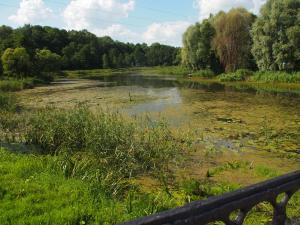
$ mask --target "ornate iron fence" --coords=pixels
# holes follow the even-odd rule
[[[241,225],[243,224],[248,212],[255,206],[262,202],[269,202],[273,207],[273,216],[272,225],[284,225],[287,219],[286,208],[288,202],[294,193],[300,189],[300,170],[271,180],[270,180],[230,193],[221,196],[213,197],[203,201],[197,201],[182,207],[171,210],[147,217],[142,218],[131,222],[124,223],[123,225],[204,225],[211,222],[222,221],[227,225]],[[233,221],[230,217],[233,212],[237,212],[237,216]],[[300,204],[299,206],[299,217],[300,215]],[[281,199],[277,199],[279,195]],[[300,220],[298,223],[295,224],[300,224]],[[283,198],[281,194],[284,194]]]

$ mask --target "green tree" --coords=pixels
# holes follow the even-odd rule
[[[104,54],[102,58],[103,69],[104,68],[105,69],[110,67],[109,59],[107,54]]]
[[[14,39],[13,36],[13,32],[14,32],[12,28],[7,26],[0,26],[0,54],[1,54],[8,48],[13,47],[13,43]]]
[[[145,66],[147,62],[146,59],[145,53],[140,45],[137,45],[134,50],[133,54],[134,60],[136,66]]]
[[[204,20],[201,24],[197,23],[194,25],[190,26],[183,36],[183,45],[181,57],[182,59],[182,64],[191,68],[194,70],[212,68],[210,69],[214,69],[216,59],[215,54],[212,48],[212,44],[211,44],[215,34],[215,29],[211,24],[209,20]]]
[[[262,7],[260,15],[254,24],[252,30],[253,43],[252,52],[260,70],[295,70],[300,69],[300,0],[268,0],[266,4]]]
[[[56,72],[60,70],[62,61],[61,56],[55,53],[53,53],[49,50],[43,49],[45,50],[36,50],[35,61],[35,68],[36,68],[38,72]]]
[[[256,17],[245,9],[241,8],[231,9],[228,13],[220,12],[213,20],[213,22],[216,32],[213,42],[213,46],[218,57],[224,68],[226,72],[234,71],[238,69],[251,67],[251,57],[252,59],[251,50],[252,40],[250,30],[251,32],[251,27]]]
[[[9,76],[14,76],[18,78],[29,75],[31,69],[31,65],[30,58],[25,48],[15,48],[17,49],[7,48],[1,58],[2,59],[3,69],[5,74]]]

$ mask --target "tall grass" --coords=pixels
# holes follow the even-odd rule
[[[93,183],[89,183],[83,179],[71,178],[66,178],[63,172],[56,166],[61,157],[57,156],[43,156],[32,154],[24,154],[12,153],[0,148],[0,225],[19,224],[26,224],[30,225],[43,224],[65,224],[72,225],[85,224],[89,225],[104,224],[117,224],[138,217],[144,216],[174,207],[176,206],[176,202],[164,192],[156,192],[152,194],[143,193],[138,190],[132,190],[122,197],[114,198],[106,195],[101,188]]]
[[[147,172],[158,174],[164,174],[168,172],[168,165],[173,160],[180,151],[180,146],[164,123],[159,123],[154,126],[150,126],[141,127],[135,122],[127,121],[118,114],[101,112],[94,114],[84,107],[79,107],[70,111],[54,109],[44,109],[31,117],[25,136],[26,143],[32,145],[38,146],[42,154],[61,155],[63,160],[59,163],[67,177],[79,177],[82,179],[100,183],[108,192],[116,194],[123,191],[127,186],[126,182],[128,178],[136,177]]]
[[[300,72],[289,73],[285,72],[258,72],[253,75],[250,80],[253,81],[259,82],[274,83],[299,83],[300,81]]]
[[[53,75],[49,76],[46,75],[40,78],[30,78],[18,79],[8,78],[0,80],[0,91],[7,92],[11,92],[20,91],[24,89],[27,89],[34,88],[34,86],[42,84],[48,84],[52,81],[53,81]]]
[[[210,78],[214,78],[216,76],[214,72],[212,70],[208,69],[204,70],[200,70],[192,73],[191,75],[194,77]]]
[[[30,78],[29,78],[27,79],[12,79],[0,80],[0,91],[6,92],[13,91],[18,91],[29,88],[33,88],[36,81]]]
[[[249,77],[253,75],[253,72],[249,70],[245,69],[240,69],[235,72],[224,74],[219,75],[219,80],[222,82],[231,82],[244,81]]]
[[[15,109],[16,107],[16,99],[15,95],[7,93],[1,92],[0,93],[0,111],[11,111]]]

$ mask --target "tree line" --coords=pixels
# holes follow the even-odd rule
[[[262,6],[260,13],[258,17],[243,8],[234,8],[227,13],[221,12],[189,27],[183,36],[182,63],[186,66],[194,70],[210,69],[217,73],[224,72],[233,72],[239,69],[246,69],[266,71],[295,71],[300,69],[300,0],[268,0],[266,4]]]
[[[70,31],[44,26],[36,26],[26,25],[16,29],[6,26],[0,26],[0,51],[1,57],[0,74],[3,73],[9,76],[23,77],[33,75],[41,76],[46,73],[61,70],[89,69],[102,68],[114,68],[142,66],[168,66],[180,64],[180,48],[155,43],[149,46],[146,44],[134,44],[115,41],[109,37],[98,37],[86,30],[80,31]]]
[[[193,70],[211,70],[217,74],[224,72],[233,72],[239,69],[245,69],[267,71],[291,71],[300,70],[300,0],[268,0],[266,4],[262,6],[261,11],[258,17],[243,8],[235,8],[226,13],[221,12],[189,27],[183,36],[183,47],[179,48],[155,43],[151,45],[124,43],[113,40],[109,37],[98,37],[86,30],[80,31],[70,31],[44,26],[36,26],[26,25],[16,29],[6,26],[0,26],[0,75],[19,77],[34,76],[47,77],[49,73],[61,70],[132,67],[151,66],[168,66],[181,64]]]

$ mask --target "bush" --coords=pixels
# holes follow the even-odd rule
[[[23,89],[23,82],[20,80],[0,80],[0,91],[8,92],[9,91],[18,91]]]
[[[289,73],[287,72],[274,72],[268,71],[270,72],[259,72],[255,73],[253,77],[251,77],[252,82],[253,81],[260,82],[265,82],[284,83],[299,83],[300,81],[300,72]]]
[[[215,77],[215,73],[211,70],[207,69],[205,70],[200,70],[193,73],[192,72],[192,76],[199,77],[207,78],[211,78]]]
[[[249,70],[245,69],[240,69],[233,73],[223,74],[222,74],[219,76],[219,80],[222,82],[231,82],[244,81],[249,77],[253,75],[253,72]]]
[[[46,84],[48,84],[53,81],[53,76],[49,76],[45,76],[42,78],[35,78],[17,79],[10,79],[0,80],[0,91],[7,92],[11,92],[20,91],[24,89],[28,89],[33,88],[37,85]]]

